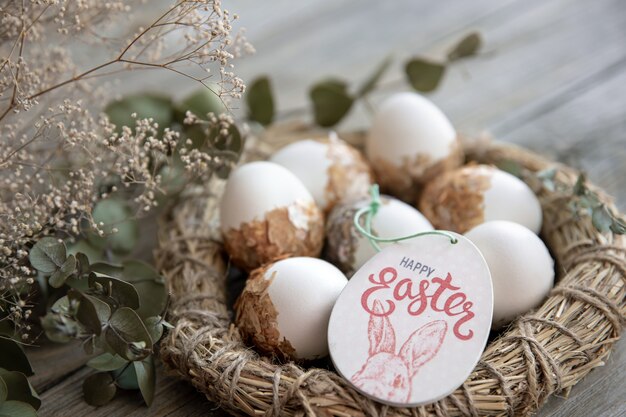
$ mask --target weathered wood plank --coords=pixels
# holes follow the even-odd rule
[[[626,129],[626,61],[617,71],[595,80],[583,88],[578,88],[568,100],[544,109],[540,112],[532,112],[534,116],[528,117],[526,112],[519,112],[517,120],[512,116],[507,123],[494,124],[492,130],[496,137],[535,149],[546,155],[587,172],[591,180],[602,187],[615,198],[617,205],[622,211],[626,211]],[[538,102],[537,107],[544,107]]]
[[[190,417],[201,416],[218,417],[229,416],[215,405],[210,403],[191,386],[173,378],[165,376],[163,369],[159,365],[158,372],[157,389],[152,407],[146,407],[137,391],[120,391],[112,402],[103,407],[94,407],[85,403],[82,393],[82,382],[93,370],[85,367],[48,390],[42,396],[42,406],[38,415],[45,417],[56,417],[79,416],[101,417],[122,416],[128,417],[161,416],[183,416]]]

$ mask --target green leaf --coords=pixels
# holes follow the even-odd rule
[[[499,169],[517,177],[520,178],[522,174],[522,166],[517,162],[513,160],[509,159],[505,159],[500,161],[496,164]]]
[[[0,378],[0,404],[7,400],[8,394],[8,388],[6,384],[2,378]]]
[[[96,335],[100,335],[103,325],[107,323],[111,315],[111,310],[108,304],[95,297],[84,294],[77,290],[72,289],[68,293],[69,300],[77,300],[79,303],[78,309],[76,315],[76,319],[87,329]]]
[[[135,370],[139,388],[147,406],[151,405],[154,398],[156,379],[156,374],[153,356],[152,355],[140,362],[132,362]]]
[[[556,185],[554,181],[556,177],[557,170],[553,167],[539,171],[536,175],[538,179],[540,179],[544,187],[549,191],[555,191]]]
[[[115,395],[117,389],[110,374],[108,373],[96,373],[86,378],[83,383],[83,394],[87,403],[94,406],[100,406],[109,403]]]
[[[139,386],[137,376],[135,369],[136,368],[132,365],[136,362],[128,363],[128,366],[113,371],[112,375],[115,381],[116,385],[120,388],[128,390],[135,390],[139,389]]]
[[[603,233],[609,231],[613,223],[613,217],[605,205],[600,205],[593,208],[592,213],[592,223],[597,230]]]
[[[218,115],[227,111],[226,107],[218,95],[220,90],[220,86],[216,84],[209,84],[209,87],[203,87],[192,93],[176,105],[175,113],[176,121],[183,126],[186,112],[190,111],[201,120],[208,120],[207,115],[208,113],[212,113]],[[186,127],[190,127],[188,124]]]
[[[93,358],[87,362],[87,366],[95,369],[101,371],[113,371],[121,368],[125,366],[128,362],[128,361],[116,354],[106,352],[102,354]]]
[[[37,413],[35,409],[30,405],[26,403],[17,401],[6,401],[0,405],[0,417],[37,417]]]
[[[66,259],[66,248],[64,244],[57,239],[52,237],[44,237],[37,242],[30,251],[29,255],[29,259],[32,266],[39,271],[45,274],[51,274],[62,266]]]
[[[152,316],[154,317],[149,317],[143,322],[150,335],[153,344],[157,343],[161,338],[163,334],[164,329],[164,325],[162,320],[160,316]]]
[[[322,127],[328,127],[333,126],[343,119],[343,118],[350,110],[354,101],[348,92],[346,83],[339,80],[332,79],[319,82],[312,87],[310,91],[310,97],[313,103],[313,107],[315,122]]]
[[[99,276],[92,272],[89,277],[89,286],[93,289],[96,294],[100,294],[111,297],[118,301],[120,305],[135,309],[139,308],[139,296],[133,285],[117,278],[106,276]]]
[[[54,288],[60,288],[71,275],[76,271],[76,267],[77,263],[74,255],[69,255],[65,261],[59,269],[58,269],[50,276],[49,281],[50,285]]]
[[[573,194],[577,196],[582,196],[587,192],[585,184],[586,180],[585,174],[581,173],[578,177],[573,187]]]
[[[4,337],[0,337],[0,356],[0,367],[12,371],[17,371],[29,376],[33,375],[33,371],[27,356],[26,355],[19,344],[14,340]]]
[[[414,89],[421,92],[430,92],[436,89],[440,82],[445,72],[445,65],[440,63],[419,58],[415,58],[406,63],[405,72],[409,82]]]
[[[375,89],[378,83],[384,74],[388,69],[391,65],[392,61],[391,57],[387,57],[379,64],[374,73],[369,76],[361,86],[358,90],[357,97],[361,97],[366,95]]]
[[[15,371],[8,371],[5,369],[0,369],[0,377],[4,382],[7,388],[7,400],[12,401],[17,401],[30,404],[34,409],[38,409],[41,404],[41,400],[29,382],[27,377],[23,373]]]
[[[164,278],[151,266],[144,262],[136,260],[128,260],[123,263],[123,279],[133,285],[139,295],[139,307],[136,312],[142,317],[154,316],[162,313],[167,301],[167,292],[165,287]]]
[[[478,32],[474,32],[465,36],[447,55],[449,60],[452,61],[471,56],[476,54],[480,48],[482,44],[482,38]]]
[[[132,217],[132,213],[126,202],[111,197],[110,199],[102,200],[97,203],[92,214],[94,221],[99,224],[103,222],[104,226],[99,227],[106,233],[104,237],[99,236],[94,233],[88,233],[88,239],[90,243],[100,248],[108,247],[115,252],[122,253],[129,253],[134,249],[137,243],[139,235],[139,230],[137,222]],[[117,232],[113,233],[113,229],[117,229]]]
[[[270,81],[267,75],[254,80],[248,88],[245,98],[248,110],[249,119],[256,121],[265,126],[270,124],[272,122],[274,115],[274,101]]]
[[[612,224],[610,228],[613,233],[618,234],[622,234],[620,235],[626,234],[626,222],[622,219],[618,218],[614,218]]]
[[[90,271],[98,274],[107,276],[121,279],[123,276],[124,267],[121,265],[116,265],[103,262],[97,262],[90,265]]]
[[[140,318],[134,310],[126,307],[122,307],[114,312],[110,320],[105,334],[107,342],[117,354],[126,359],[132,361],[142,359],[150,354],[152,346],[152,340],[145,326]]]
[[[80,330],[78,323],[73,320],[66,317],[62,314],[48,313],[41,320],[42,326],[48,339],[54,342],[61,343],[66,343],[68,342],[77,336]]]
[[[82,239],[72,243],[68,244],[67,253],[75,255],[79,264],[79,265],[83,265],[86,257],[86,261],[85,265],[96,262],[101,261],[105,259],[105,255],[103,250],[95,247],[89,243],[86,239]]]
[[[116,125],[117,131],[121,133],[123,125],[135,130],[136,120],[148,118],[152,118],[154,122],[158,123],[160,132],[171,125],[173,117],[174,107],[171,99],[167,96],[151,93],[142,93],[127,96],[120,100],[109,103],[104,110],[112,123]],[[132,113],[136,113],[136,118],[131,117]]]

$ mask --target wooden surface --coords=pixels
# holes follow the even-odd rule
[[[320,0],[313,2],[235,0],[226,4],[241,16],[240,24],[248,28],[248,37],[256,46],[257,54],[237,64],[239,73],[248,79],[262,73],[271,74],[282,118],[308,117],[307,88],[314,81],[329,74],[360,82],[387,54],[394,54],[397,62],[383,80],[384,88],[371,98],[374,106],[387,94],[407,88],[402,79],[402,62],[408,56],[419,53],[434,57],[441,56],[449,44],[469,30],[478,29],[485,39],[485,51],[479,58],[461,62],[448,72],[441,88],[430,96],[450,117],[461,132],[474,133],[489,131],[499,139],[517,143],[589,172],[589,178],[612,194],[621,210],[626,212],[626,3],[622,0],[484,0],[462,1],[400,0],[389,1],[369,0]],[[51,345],[31,351],[36,373],[35,384],[42,395],[41,416],[221,416],[225,414],[186,384],[166,377],[160,368],[156,402],[148,410],[134,393],[121,394],[109,405],[97,409],[84,404],[80,384],[89,371],[79,347]],[[605,367],[595,370],[572,390],[568,399],[552,397],[538,416],[626,416],[626,337],[616,345]],[[197,87],[182,79],[152,72],[123,80],[128,90],[158,89],[179,96]],[[359,105],[340,128],[367,127],[368,113]],[[138,18],[148,20],[155,7]]]

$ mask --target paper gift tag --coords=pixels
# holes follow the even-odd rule
[[[488,337],[492,319],[493,295],[490,273],[482,254],[469,240],[458,234],[453,234],[459,241],[453,245],[448,237],[440,235],[430,235],[419,237],[409,243],[391,245],[376,255],[354,274],[337,300],[331,315],[328,332],[330,354],[337,371],[359,391],[380,402],[396,406],[414,406],[426,404],[445,397],[461,385],[474,368],[484,349]]]

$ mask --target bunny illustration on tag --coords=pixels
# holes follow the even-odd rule
[[[443,344],[447,328],[446,322],[442,320],[436,320],[426,324],[413,332],[396,354],[396,338],[394,329],[388,317],[384,316],[371,314],[368,322],[369,356],[360,370],[352,376],[351,381],[354,385],[380,398],[399,403],[406,402],[411,396],[412,380],[420,368],[435,357]],[[382,313],[382,307],[379,300],[374,300],[374,312],[378,314]]]

